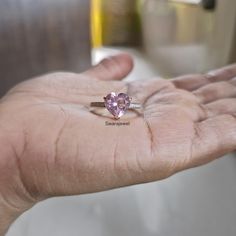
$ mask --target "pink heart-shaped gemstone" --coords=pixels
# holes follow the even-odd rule
[[[129,108],[130,104],[130,99],[128,95],[124,93],[120,93],[117,95],[113,92],[112,92],[105,97],[104,98],[105,106],[110,113],[116,118],[118,119],[119,118],[123,115],[124,115],[125,111]]]

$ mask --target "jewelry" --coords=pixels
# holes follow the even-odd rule
[[[91,102],[90,105],[92,107],[106,107],[107,110],[113,115],[115,119],[118,119],[125,114],[125,112],[129,109],[138,109],[142,108],[141,104],[137,103],[131,103],[132,98],[127,95],[128,94],[122,93],[117,94],[114,92],[112,92],[102,99],[104,99],[104,102]]]

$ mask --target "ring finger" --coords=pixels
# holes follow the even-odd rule
[[[228,114],[232,115],[236,114],[236,98],[229,98],[227,99],[223,99],[213,102],[203,105],[206,111],[208,119],[210,117],[211,117],[219,115]]]

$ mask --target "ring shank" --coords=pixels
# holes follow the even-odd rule
[[[92,107],[105,107],[105,103],[103,102],[91,102],[90,105]]]
[[[92,107],[103,107],[104,109],[105,105],[105,102],[91,102],[90,105]],[[137,103],[131,103],[129,107],[129,109],[138,109],[142,108],[141,104]]]

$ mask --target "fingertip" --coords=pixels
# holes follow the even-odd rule
[[[111,57],[119,62],[118,63],[124,67],[124,74],[128,74],[133,68],[134,66],[134,62],[133,58],[130,54],[126,53],[120,53]]]
[[[133,59],[131,55],[127,53],[120,53],[116,55],[113,55],[104,59],[88,71],[84,73],[91,75],[101,80],[120,80],[124,78],[130,73],[134,66]]]
[[[107,72],[108,76],[103,76],[103,79],[106,80],[121,80],[129,74],[133,68],[134,65],[132,56],[130,54],[126,53],[118,53],[120,54],[113,55],[109,57],[102,60],[99,64],[107,70]]]

